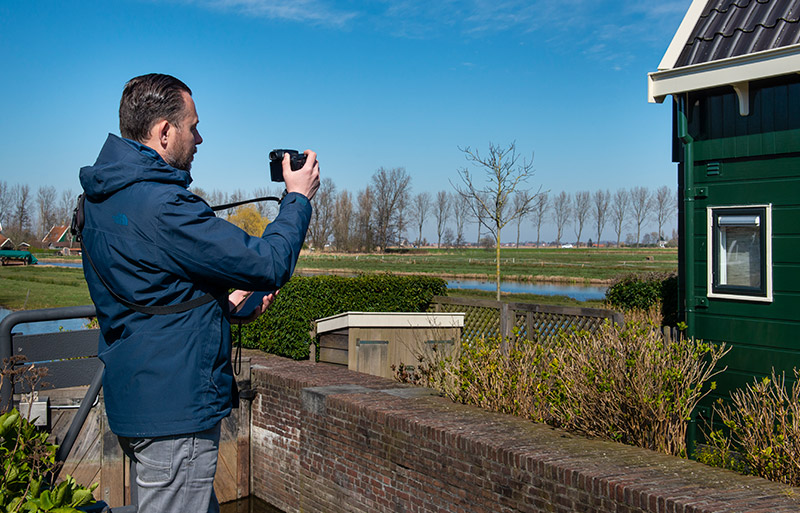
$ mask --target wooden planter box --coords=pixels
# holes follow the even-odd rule
[[[401,313],[347,312],[315,321],[319,351],[319,361],[348,367],[351,370],[389,378],[394,376],[393,367],[403,363],[407,370],[413,371],[422,354],[432,359],[455,355],[459,347],[464,320],[464,313]]]

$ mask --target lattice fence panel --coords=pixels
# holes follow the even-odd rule
[[[444,313],[463,312],[465,315],[464,327],[462,330],[462,340],[468,340],[481,337],[495,337],[500,335],[500,313],[499,309],[476,306],[471,306],[447,304],[441,304],[439,311]]]

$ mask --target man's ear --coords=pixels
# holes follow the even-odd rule
[[[157,150],[161,150],[166,149],[170,135],[171,124],[165,119],[157,121],[151,128],[150,133],[150,142],[152,143],[152,147]]]

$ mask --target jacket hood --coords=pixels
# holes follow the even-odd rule
[[[137,142],[109,134],[107,139],[94,165],[81,168],[80,173],[80,183],[90,200],[99,201],[134,183],[147,181],[180,185],[187,189],[192,180],[189,171],[176,169],[165,162],[155,150]]]

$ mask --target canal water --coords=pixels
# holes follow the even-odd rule
[[[16,326],[12,328],[12,332],[26,335],[33,334],[57,332],[63,330],[70,331],[83,329],[90,320],[87,318],[79,318],[75,319],[69,319],[16,324]],[[13,312],[4,308],[0,308],[0,321]]]
[[[607,286],[587,286],[579,284],[503,281],[501,285],[501,291],[509,293],[524,293],[542,295],[556,295],[567,296],[582,301],[604,299]],[[474,289],[492,291],[496,290],[495,282],[486,280],[448,280],[448,289]],[[46,262],[45,265],[52,265],[66,267],[80,268],[81,264],[77,262]]]
[[[256,497],[252,496],[235,501],[223,504],[220,505],[220,513],[284,513],[283,510],[276,508]]]

